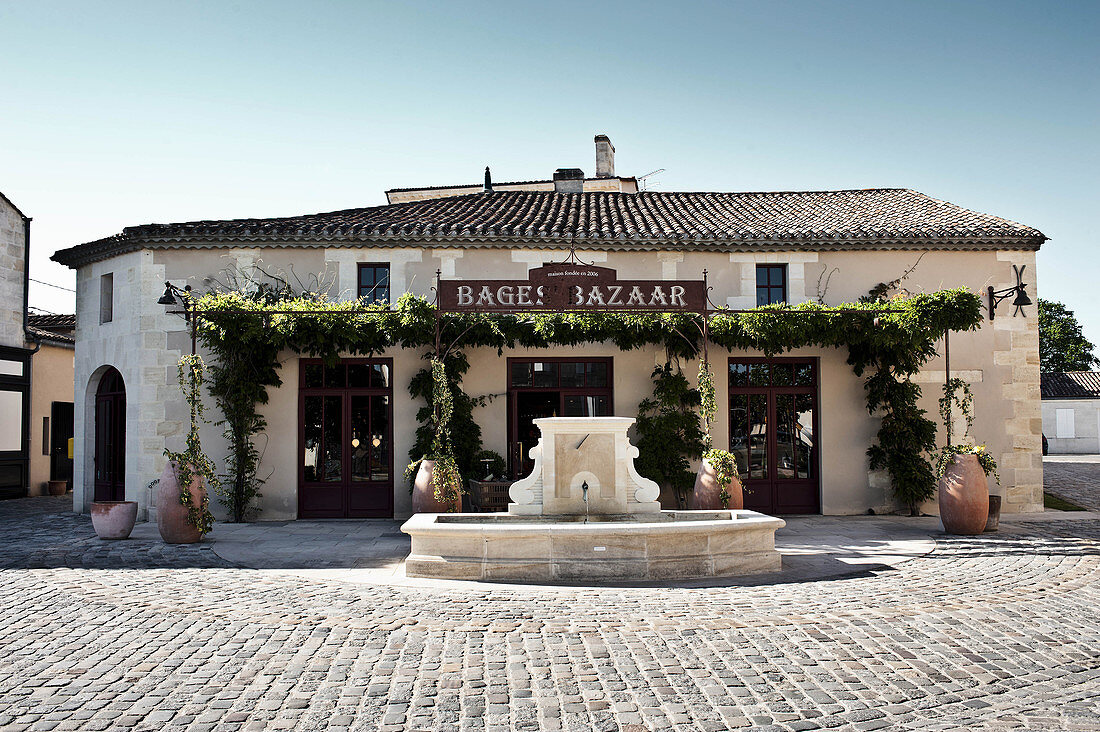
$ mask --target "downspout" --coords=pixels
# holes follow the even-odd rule
[[[31,357],[41,349],[41,341],[31,333],[29,325],[29,286],[30,280],[29,276],[30,256],[30,232],[31,218],[21,214],[24,225],[24,242],[25,246],[24,257],[24,287],[23,310],[23,330],[26,341],[35,343],[35,347],[29,352]],[[28,382],[30,379],[30,374],[28,374]]]

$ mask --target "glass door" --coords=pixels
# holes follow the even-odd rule
[[[815,359],[778,359],[747,358],[729,360],[729,380],[730,451],[735,456],[745,492],[745,508],[769,513],[800,514],[820,512],[819,457],[817,447],[817,364]]]
[[[300,455],[298,503],[300,518],[387,518],[393,515],[392,395],[390,360],[344,360],[331,368],[315,360],[302,360],[300,379]]]
[[[533,420],[545,417],[566,416],[610,416],[613,411],[611,371],[611,359],[513,358],[508,361],[509,454],[508,459],[513,478],[520,478],[530,473],[534,463],[529,456],[530,449],[537,444],[540,433]]]

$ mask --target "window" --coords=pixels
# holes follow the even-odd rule
[[[42,417],[42,455],[46,456],[50,455],[50,417]]]
[[[366,299],[368,303],[390,303],[390,293],[389,264],[382,264],[360,263],[358,267],[358,297]]]
[[[107,323],[113,321],[113,273],[108,273],[101,276],[100,281],[100,323]]]
[[[758,306],[787,302],[786,274],[786,265],[782,264],[756,265],[756,302]]]
[[[1070,439],[1075,438],[1074,409],[1056,409],[1056,438],[1066,438]]]

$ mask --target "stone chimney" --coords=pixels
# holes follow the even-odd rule
[[[554,188],[555,192],[564,193],[583,193],[584,173],[581,169],[575,169],[560,168],[555,171],[553,176]]]
[[[615,149],[607,135],[595,135],[596,163],[596,178],[610,178],[615,177],[615,165],[614,161]]]

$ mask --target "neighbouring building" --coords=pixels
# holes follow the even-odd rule
[[[1041,378],[1042,412],[1043,433],[1048,442],[1049,454],[1100,454],[1100,372],[1066,372],[1062,373],[1042,373]]]
[[[48,480],[70,481],[72,474],[72,462],[68,455],[68,441],[73,435],[74,315],[39,316],[29,315],[29,286],[30,218],[22,213],[7,197],[0,193],[0,499],[44,494]]]
[[[619,280],[697,280],[708,269],[713,303],[746,309],[765,303],[852,302],[909,271],[904,287],[912,293],[961,286],[983,293],[1016,285],[1013,265],[1033,267],[1044,236],[1032,228],[900,188],[793,192],[639,192],[633,179],[615,177],[609,140],[597,138],[597,178],[566,169],[529,189],[495,185],[389,190],[390,205],[277,219],[248,219],[134,226],[111,237],[57,252],[53,258],[77,271],[75,509],[83,512],[94,498],[150,501],[146,486],[163,468],[165,446],[181,449],[188,416],[176,384],[175,361],[191,347],[186,323],[157,302],[167,281],[201,291],[224,273],[260,265],[267,271],[317,274],[336,298],[394,301],[405,291],[429,296],[437,269],[446,281],[538,277],[544,265],[566,261],[572,247],[582,261],[613,270]],[[740,454],[749,507],[775,513],[857,514],[896,508],[886,476],[869,470],[866,452],[879,424],[867,411],[863,381],[852,373],[842,349],[801,348],[771,359],[750,351],[721,352],[711,347],[719,413],[713,430],[715,443]],[[261,472],[266,477],[259,518],[408,516],[412,505],[400,471],[413,444],[418,403],[408,393],[409,378],[423,365],[423,350],[394,349],[370,359],[350,356],[335,370],[287,351],[281,360],[282,387],[270,390]],[[507,456],[512,476],[524,474],[536,417],[636,414],[638,402],[652,393],[651,371],[666,359],[662,348],[621,351],[605,343],[549,349],[465,349],[472,366],[462,385],[470,395],[496,397],[475,411],[487,447]],[[976,400],[974,433],[999,461],[1005,512],[1043,510],[1037,318],[1033,309],[1014,316],[1003,306],[996,318],[951,339],[951,374],[968,382]],[[934,416],[945,364],[936,358],[914,379],[925,388],[921,406]],[[226,453],[218,426],[204,427],[203,443],[219,463]]]

